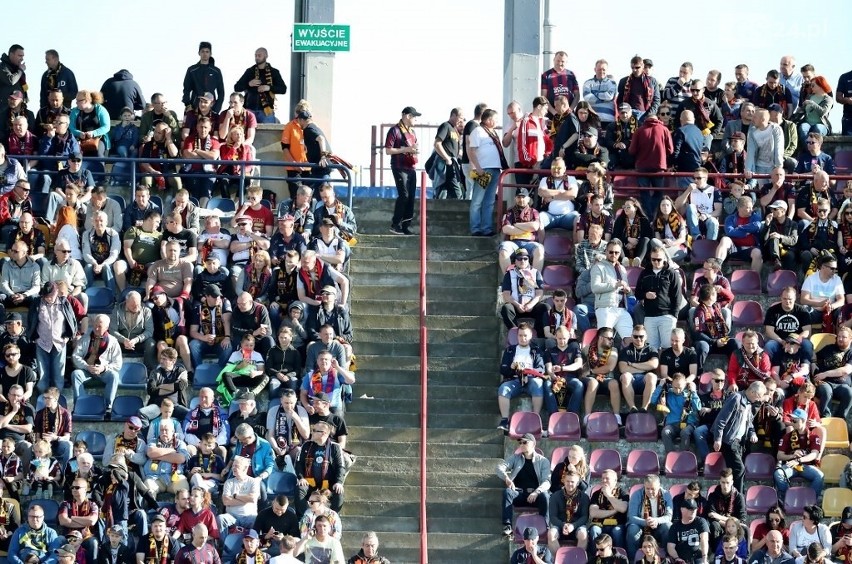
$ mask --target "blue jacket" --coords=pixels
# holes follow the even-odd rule
[[[675,394],[671,386],[665,386],[666,390],[666,404],[670,411],[665,417],[664,425],[676,425],[680,423],[683,410],[686,404],[686,393]],[[688,425],[697,425],[699,418],[698,414],[701,408],[701,403],[697,393],[690,391],[689,396],[690,411],[685,421]],[[656,404],[664,388],[663,386],[658,386],[654,391],[651,398],[651,404]]]
[[[645,494],[644,487],[635,492],[630,496],[627,515],[628,515],[628,524],[632,524],[641,527],[645,527],[645,521],[642,515],[642,503]],[[673,508],[672,498],[669,492],[661,490],[665,507],[665,513],[658,516],[662,523],[671,524],[672,520]]]
[[[679,172],[691,172],[702,166],[701,155],[701,151],[705,146],[705,139],[700,129],[693,124],[687,124],[679,128],[673,135],[674,151],[672,155],[672,163]]]
[[[511,345],[505,349],[502,358],[500,372],[504,379],[510,379],[515,378],[516,373],[511,367],[514,358],[517,345]],[[531,350],[530,352],[533,364],[532,368],[544,374],[544,358],[541,352],[534,344],[530,345]]]
[[[259,477],[261,473],[266,472],[269,476],[275,467],[275,457],[268,441],[256,435],[256,448],[251,460],[252,476]],[[234,452],[234,456],[239,456],[243,447],[241,443],[237,442]],[[230,471],[229,478],[233,478],[233,471]],[[266,480],[263,480],[265,485]]]
[[[111,126],[109,113],[102,105],[96,103],[93,110],[96,114],[99,124],[99,128],[89,132],[95,136],[101,136],[107,150],[111,148],[111,142],[108,134]],[[69,131],[74,137],[79,137],[82,132],[77,127],[77,120],[80,113],[79,108],[74,107],[70,113],[70,122]]]
[[[751,216],[748,223],[737,227],[736,223],[739,213],[734,213],[728,216],[725,221],[725,231],[726,235],[732,238],[736,238],[745,237],[749,235],[758,235],[762,226],[761,215],[759,211],[754,211]]]
[[[8,557],[9,561],[13,564],[23,564],[25,558],[30,554],[35,554],[39,557],[39,561],[43,562],[52,555],[51,550],[57,538],[57,534],[55,530],[44,524],[42,528],[45,535],[43,541],[44,550],[41,549],[42,542],[39,542],[38,547],[34,547],[32,543],[32,533],[33,529],[25,522],[22,526],[18,527],[11,537],[9,546]]]

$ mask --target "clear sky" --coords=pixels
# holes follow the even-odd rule
[[[447,119],[451,107],[461,106],[470,117],[474,105],[482,100],[502,110],[503,0],[336,0],[336,22],[352,25],[352,52],[335,55],[331,139],[335,152],[357,165],[368,166],[370,125],[396,121],[402,108],[410,104],[424,114],[420,121],[437,124]],[[595,59],[606,58],[616,79],[627,74],[630,57],[637,53],[654,61],[654,75],[663,82],[676,73],[682,61],[691,61],[702,79],[710,68],[721,69],[723,81],[732,80],[735,64],[748,63],[752,79],[762,85],[767,70],[777,68],[781,55],[794,55],[798,64],[812,63],[834,88],[839,75],[852,69],[852,38],[847,29],[852,17],[852,5],[846,0],[823,0],[815,5],[789,0],[768,3],[748,0],[732,4],[694,4],[695,15],[685,16],[692,5],[649,1],[638,11],[634,2],[626,0],[587,2],[552,0],[553,49],[569,52],[569,66],[582,82],[591,76]],[[132,72],[147,97],[156,91],[166,93],[171,108],[181,113],[182,80],[187,67],[197,61],[198,41],[209,40],[228,91],[252,61],[255,48],[267,47],[270,61],[289,83],[293,2],[260,0],[155,3],[134,9],[113,1],[97,0],[74,4],[52,0],[32,0],[20,25],[7,24],[6,44],[19,43],[25,47],[30,97],[37,100],[45,49],[58,49],[62,62],[74,71],[81,88],[95,89],[122,67]],[[279,99],[279,118],[284,120],[292,103],[287,95]],[[831,119],[839,130],[840,110],[835,107]],[[520,100],[526,108],[531,100]]]

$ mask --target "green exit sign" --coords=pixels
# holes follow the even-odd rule
[[[293,52],[350,52],[350,25],[326,24],[312,24],[294,23],[293,46]]]

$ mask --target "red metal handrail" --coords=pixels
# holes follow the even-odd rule
[[[420,562],[424,564],[428,563],[428,540],[426,498],[427,500],[427,437],[428,415],[428,354],[427,347],[428,331],[426,325],[427,305],[426,282],[427,258],[427,225],[426,174],[424,171],[421,175],[420,206],[420,294],[420,383],[421,387],[420,400],[421,407],[420,424],[420,506],[419,510],[420,518]]]
[[[498,186],[496,194],[497,199],[495,207],[497,222],[499,223],[503,215],[503,207],[504,203],[503,192],[505,188],[528,187],[538,186],[533,184],[513,183],[505,182],[506,177],[510,174],[519,173],[529,175],[536,175],[540,177],[550,176],[550,169],[531,169],[511,168],[502,171],[498,179]],[[610,178],[618,176],[625,177],[662,177],[667,178],[690,177],[695,173],[691,172],[642,172],[634,170],[614,170],[607,173]],[[713,179],[719,178],[734,179],[743,178],[743,173],[709,173],[708,178]],[[813,178],[813,174],[786,174],[786,180],[791,181],[807,180]],[[613,188],[615,196],[623,196],[624,190],[633,191],[643,188],[637,185],[633,186]],[[830,180],[852,180],[852,174],[830,174]],[[684,189],[677,187],[654,187],[653,190],[667,192],[679,192]],[[570,170],[566,173],[570,176],[586,176],[586,170]],[[752,178],[758,180],[769,179],[771,175],[754,173]],[[838,185],[836,191],[842,192]]]

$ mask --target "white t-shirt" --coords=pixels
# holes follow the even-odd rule
[[[340,541],[330,536],[329,535],[323,543],[315,538],[311,538],[305,545],[305,564],[345,564],[345,559]]]
[[[478,127],[469,135],[469,145],[475,151],[479,166],[483,169],[501,169],[501,164],[498,151],[502,150],[502,146],[498,146],[490,135],[486,131],[484,127]]]
[[[525,347],[518,346],[516,347],[515,354],[513,359],[514,363],[516,363],[520,366],[527,367],[531,367],[533,366],[531,354],[531,349],[529,346]]]
[[[223,497],[237,495],[247,495],[252,493],[256,493],[259,499],[261,481],[259,478],[247,477],[242,481],[232,478],[226,481],[223,488]],[[236,517],[241,517],[256,516],[258,512],[257,502],[249,502],[239,505],[233,505],[226,508],[227,512]]]
[[[554,216],[561,216],[575,211],[574,201],[562,199],[554,199],[549,202],[547,210],[548,214]],[[572,188],[577,189],[577,179],[569,175],[565,180],[559,179],[554,181],[554,185],[553,189],[563,191],[567,191]],[[539,188],[548,188],[547,179],[545,178],[541,180]]]
[[[707,185],[702,189],[694,188],[690,194],[690,203],[696,206],[698,212],[708,215],[711,215],[714,207],[715,187],[711,185]]]
[[[208,239],[217,240],[223,240],[230,241],[231,237],[229,234],[221,232],[214,234],[203,232],[198,238],[198,243],[201,244],[205,243]],[[228,248],[223,248],[213,247],[211,251],[213,255],[217,257],[222,266],[227,265],[228,259]],[[200,251],[198,260],[199,264],[203,264],[201,260],[201,254]]]
[[[830,278],[828,282],[822,282],[819,277],[819,272],[815,272],[806,278],[802,286],[802,291],[806,291],[810,292],[812,298],[820,299],[821,298],[827,298],[832,299],[836,296],[845,294],[843,284],[839,276],[835,274]]]

